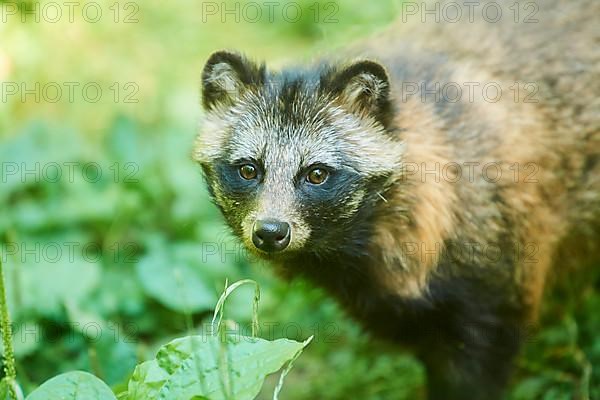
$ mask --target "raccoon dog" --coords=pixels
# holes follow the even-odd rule
[[[600,3],[596,0],[544,0],[518,15],[502,3],[483,1],[477,6],[453,2],[463,14],[459,21],[423,13],[421,7],[442,12],[450,3],[413,4],[388,31],[335,57],[325,58],[311,66],[272,71],[234,52],[220,51],[210,55],[202,75],[204,115],[193,158],[201,165],[211,195],[233,232],[251,251],[272,262],[284,276],[300,276],[324,288],[373,335],[411,347],[427,366],[429,399],[498,399],[507,383],[513,359],[536,316],[550,272],[599,260],[600,214]],[[500,19],[490,14],[491,7],[503,7]]]

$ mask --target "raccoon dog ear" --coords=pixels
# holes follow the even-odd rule
[[[259,66],[239,54],[226,51],[217,51],[210,56],[205,65],[202,74],[202,81],[203,105],[205,109],[209,110],[221,105],[231,105],[246,90],[252,87],[256,87],[264,83],[265,69],[264,65]]]
[[[332,85],[333,92],[340,97],[342,103],[351,111],[363,115],[367,114],[374,117],[385,126],[391,117],[390,108],[391,110],[389,79],[385,67],[376,62],[368,60],[358,61],[338,72],[333,80]]]

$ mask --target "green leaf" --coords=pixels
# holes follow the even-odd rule
[[[511,394],[511,399],[518,400],[534,399],[539,397],[544,391],[552,382],[543,377],[533,377],[524,379],[517,384],[513,390]]]
[[[217,300],[216,294],[209,284],[203,272],[202,265],[197,262],[202,256],[200,247],[196,244],[189,244],[183,243],[167,246],[162,239],[154,240],[149,247],[151,251],[145,256],[140,261],[136,266],[137,275],[144,290],[147,294],[173,310],[183,313],[190,313],[209,309],[213,307]]]
[[[161,348],[158,352],[156,359],[142,364],[137,367],[129,384],[129,400],[145,400],[158,399],[163,400],[208,398],[212,400],[250,400],[255,398],[259,392],[266,376],[279,370],[300,353],[310,340],[303,343],[284,339],[269,341],[263,339],[231,335],[222,340],[216,336],[190,336],[174,340]]]
[[[166,371],[159,366],[157,360],[151,360],[138,365],[135,370],[129,382],[128,389],[128,395],[127,399],[156,399],[161,388],[168,379],[169,375]]]
[[[128,265],[124,265],[117,268],[104,268],[102,272],[102,278],[97,289],[94,297],[87,300],[87,308],[95,311],[98,315],[107,316],[122,313],[128,316],[135,315],[142,315],[145,311],[144,306],[145,296],[136,278],[134,269]],[[129,255],[125,254],[123,257],[127,263],[136,261],[134,259],[128,260]]]
[[[112,129],[106,138],[106,148],[113,158],[121,162],[133,162],[140,164],[144,158],[142,153],[147,152],[146,148],[143,144],[136,121],[121,115],[115,119]]]
[[[100,272],[97,264],[86,261],[78,257],[75,262],[49,263],[30,264],[22,267],[23,286],[22,293],[28,293],[24,300],[24,306],[34,310],[40,314],[48,316],[57,315],[67,301],[79,302],[93,289],[99,280]]]
[[[14,283],[8,286],[8,298],[12,300],[9,304],[16,308],[10,310],[17,316],[22,313],[27,314],[40,315],[53,318],[62,314],[64,305],[68,302],[79,303],[89,295],[97,285],[101,276],[100,266],[98,260],[91,258],[92,254],[83,250],[86,242],[85,238],[74,233],[55,236],[55,241],[45,236],[26,237],[15,244],[14,254],[7,266],[6,271],[7,281]]]
[[[109,338],[104,338],[93,345],[96,351],[99,368],[102,372],[102,376],[106,383],[112,386],[119,384],[125,384],[137,362],[136,346],[132,343],[127,343],[125,338],[120,338],[116,341],[114,337]]]
[[[117,400],[109,387],[99,379],[93,375],[82,371],[72,371],[55,377],[47,381],[36,390],[29,395],[25,400]]]

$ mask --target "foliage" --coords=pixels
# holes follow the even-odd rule
[[[253,400],[259,392],[266,376],[279,370],[299,353],[307,343],[301,343],[284,339],[269,341],[257,338],[226,336],[224,342],[217,336],[192,336],[184,338],[177,339],[159,349],[156,359],[140,364],[135,370],[129,383],[128,400],[163,399],[204,397],[208,399],[221,400],[233,399],[240,400]]]
[[[160,348],[155,359],[143,363],[137,366],[128,384],[127,390],[119,394],[119,398],[129,400],[176,399],[253,400],[260,390],[266,375],[274,373],[287,364],[288,366],[282,374],[274,395],[276,400],[283,381],[293,362],[312,338],[302,343],[284,339],[272,341],[225,332],[221,326],[222,308],[227,297],[239,286],[250,281],[240,281],[228,288],[217,304],[213,321],[219,316],[219,320],[213,332],[203,335],[188,336],[174,340]],[[26,400],[62,399],[67,400],[116,400],[115,395],[105,383],[90,373],[79,371],[72,371],[50,379],[29,395]],[[258,320],[257,310],[259,297],[256,283],[255,307],[253,311],[254,322]]]
[[[78,371],[66,373],[53,378],[43,384],[26,398],[26,400],[44,400],[53,399],[76,400],[90,399],[97,400],[116,400],[115,396],[108,386],[94,376],[86,372]]]
[[[98,83],[105,93],[97,104],[84,100],[78,90],[73,102],[64,97],[56,103],[13,96],[0,103],[0,257],[4,264],[8,304],[12,318],[18,382],[30,396],[42,383],[62,372],[77,370],[93,373],[117,394],[126,391],[133,372],[138,380],[144,368],[161,382],[164,376],[152,361],[136,370],[136,365],[160,358],[162,346],[182,336],[195,334],[211,323],[211,311],[225,280],[255,279],[262,287],[260,338],[272,342],[285,337],[300,342],[314,335],[313,343],[296,363],[280,396],[286,400],[355,398],[370,399],[423,399],[425,377],[422,366],[412,355],[374,341],[357,328],[324,293],[301,282],[289,284],[274,278],[267,267],[247,257],[243,249],[230,237],[215,207],[210,204],[198,169],[189,158],[198,115],[198,82],[201,66],[211,50],[237,47],[253,57],[278,63],[300,61],[378,30],[397,16],[398,1],[364,2],[353,0],[338,2],[337,22],[312,21],[312,0],[302,0],[303,20],[290,24],[277,13],[274,23],[227,20],[212,16],[204,23],[199,1],[183,0],[176,7],[150,1],[140,5],[137,24],[113,23],[109,8],[115,1],[100,1],[107,17],[92,25],[76,17],[75,22],[46,23],[12,17],[0,26],[0,82],[26,83],[29,88],[51,82]],[[600,304],[598,274],[586,273],[587,287],[552,293],[539,329],[532,332],[520,362],[510,399],[549,399],[600,398]],[[250,336],[252,288],[240,287],[227,302],[228,328]],[[113,99],[112,85],[117,82],[122,94],[128,82],[137,84],[136,104]],[[268,377],[257,398],[270,399],[278,381]],[[105,388],[87,374],[67,375],[66,382],[84,381]]]

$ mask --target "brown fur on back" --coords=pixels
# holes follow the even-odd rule
[[[391,259],[407,259],[405,248],[409,245],[423,246],[421,250],[411,252],[416,259],[402,264],[410,266],[403,270],[380,272],[383,285],[406,295],[420,296],[426,289],[427,278],[436,272],[437,260],[443,256],[444,241],[453,240],[460,243],[500,244],[508,234],[512,246],[529,246],[512,272],[514,281],[522,289],[516,294],[530,310],[531,319],[535,316],[550,267],[558,270],[599,257],[600,181],[600,26],[597,22],[600,6],[598,1],[556,1],[540,2],[540,10],[533,15],[537,23],[515,23],[506,6],[504,17],[495,23],[488,22],[476,11],[473,23],[422,23],[420,14],[399,22],[383,35],[353,49],[355,53],[380,60],[388,67],[399,112],[395,118],[407,147],[407,158],[417,164],[418,171],[403,179],[385,195],[387,200],[380,211],[374,250],[384,265],[394,265]],[[502,88],[502,96],[496,103],[478,97],[469,102],[465,90],[460,100],[446,115],[435,111],[435,103],[425,101],[418,95],[410,97],[403,90],[405,84],[427,82],[456,83],[465,88],[465,82],[498,83]],[[477,167],[488,163],[499,163],[502,173],[502,179],[481,179],[487,174]],[[436,162],[440,169],[457,162],[463,176],[456,183],[449,167],[443,175],[436,171]],[[528,83],[536,92],[527,98],[528,92],[521,87],[518,99],[513,85]],[[473,183],[464,177],[467,170],[465,163],[476,163]],[[423,58],[423,53],[439,55]],[[405,45],[396,45],[400,38]]]

